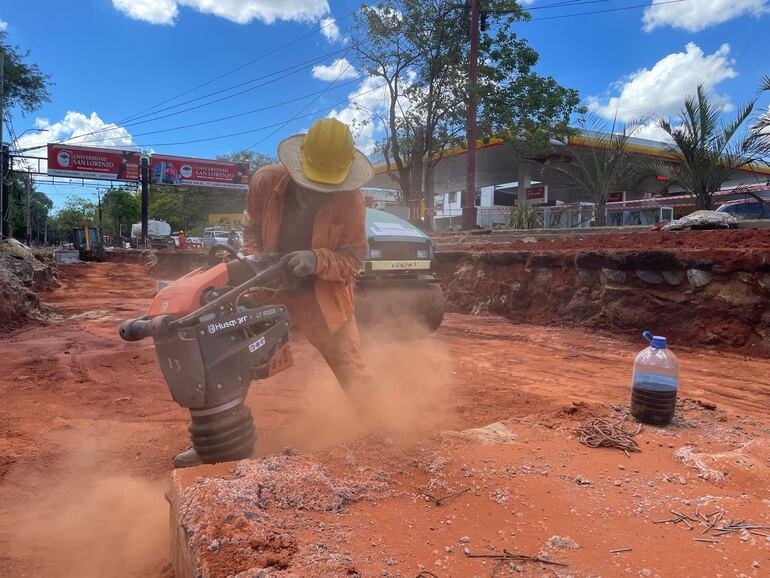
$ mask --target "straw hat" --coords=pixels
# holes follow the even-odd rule
[[[281,162],[287,169],[291,177],[298,185],[311,190],[328,193],[359,189],[374,177],[374,169],[364,153],[354,147],[348,126],[335,119],[318,119],[306,134],[292,135],[278,144],[278,156]]]

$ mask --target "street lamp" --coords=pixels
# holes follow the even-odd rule
[[[17,136],[15,140],[10,143],[11,147],[15,143],[19,141],[24,134],[35,131],[38,132],[49,132],[51,129],[41,128],[31,128],[27,129]],[[23,149],[16,149],[13,151],[17,154],[39,149],[47,145],[40,145],[33,147],[27,147]]]

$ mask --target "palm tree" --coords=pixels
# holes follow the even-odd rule
[[[765,141],[770,147],[770,109],[766,112],[758,117],[752,129],[759,139]],[[762,78],[762,83],[760,87],[760,91],[770,92],[770,76],[766,76]]]
[[[657,175],[666,177],[671,185],[675,185],[694,195],[696,200],[696,209],[712,209],[712,194],[719,190],[725,182],[739,170],[759,162],[765,162],[770,148],[770,143],[762,139],[758,131],[752,130],[739,134],[740,128],[752,114],[758,95],[738,110],[734,120],[724,123],[720,121],[725,108],[725,104],[717,104],[709,96],[703,86],[698,85],[696,97],[688,96],[675,124],[666,119],[660,119],[657,124],[668,136],[668,150],[676,159],[676,165],[659,161],[651,163],[650,169]]]
[[[604,127],[592,117],[582,116],[578,122],[577,134],[592,141],[592,147],[572,147],[570,153],[572,158],[568,160],[546,161],[546,167],[561,173],[590,194],[595,206],[595,219],[598,226],[606,225],[606,205],[610,194],[619,190],[624,183],[632,182],[640,167],[639,161],[628,150],[629,139],[648,122],[649,117],[645,117],[620,126],[614,120],[609,131],[596,130]]]

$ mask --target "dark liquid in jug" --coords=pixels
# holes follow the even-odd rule
[[[636,382],[632,387],[630,412],[639,421],[653,425],[667,425],[672,421],[675,411],[677,396],[677,389],[665,387],[658,384],[650,384],[643,382]]]

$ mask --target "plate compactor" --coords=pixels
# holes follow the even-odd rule
[[[256,434],[251,412],[244,402],[252,380],[266,378],[292,365],[289,343],[290,319],[285,305],[261,303],[260,296],[290,289],[294,282],[283,261],[275,256],[245,257],[228,246],[218,245],[210,249],[208,267],[199,268],[160,290],[152,301],[148,314],[142,318],[127,320],[120,325],[119,334],[125,341],[136,341],[152,336],[159,363],[174,400],[190,411],[191,422],[189,430],[193,448],[176,457],[173,464],[177,467],[242,459],[253,455]],[[229,254],[229,261],[223,262],[217,256],[223,251]]]

